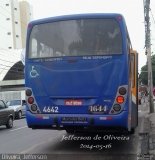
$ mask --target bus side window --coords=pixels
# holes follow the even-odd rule
[[[31,58],[36,58],[37,56],[37,51],[38,47],[37,40],[33,38],[32,40],[31,53]]]

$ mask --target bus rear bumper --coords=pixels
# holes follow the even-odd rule
[[[89,128],[97,127],[101,128],[110,127],[118,127],[128,129],[128,112],[126,111],[124,111],[117,115],[99,115],[81,114],[32,114],[31,112],[27,111],[26,116],[27,123],[29,128],[38,129],[58,129],[62,130],[67,128],[76,127]]]

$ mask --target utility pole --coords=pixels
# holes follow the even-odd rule
[[[153,96],[153,85],[152,70],[151,52],[151,48],[150,27],[151,23],[150,25],[150,19],[149,15],[150,9],[150,0],[143,0],[144,6],[144,18],[145,24],[144,22],[145,26],[145,44],[146,52],[145,52],[147,56],[148,72],[148,83],[149,97],[150,109],[150,113],[153,113],[154,111]]]

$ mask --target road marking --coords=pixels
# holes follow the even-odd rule
[[[25,128],[27,128],[27,126],[23,126],[23,127],[18,128],[10,130],[10,131],[14,131],[19,130]]]

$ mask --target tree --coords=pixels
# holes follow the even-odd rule
[[[142,84],[147,85],[148,85],[148,68],[147,64],[145,65],[141,68],[141,72],[139,76],[139,80]],[[153,55],[151,56],[152,66],[152,70],[153,82],[153,86],[155,86],[155,55]]]

